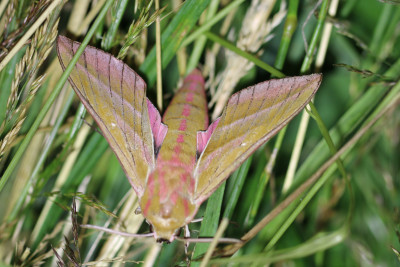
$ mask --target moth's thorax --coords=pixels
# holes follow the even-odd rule
[[[194,216],[197,210],[196,206],[193,202],[191,191],[193,187],[191,174],[187,172],[184,168],[180,168],[176,166],[169,165],[162,168],[156,168],[150,175],[148,181],[148,185],[145,190],[143,195],[140,200],[141,209],[145,218],[152,225],[156,239],[162,239],[172,241],[178,230],[183,226],[190,222]]]

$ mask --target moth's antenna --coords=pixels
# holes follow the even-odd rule
[[[141,234],[136,234],[119,231],[103,227],[94,225],[84,224],[85,225],[80,225],[81,228],[98,230],[101,231],[122,236],[131,237],[153,237],[154,235],[153,233]]]
[[[213,238],[205,238],[199,237],[201,238],[180,237],[176,236],[175,240],[181,241],[187,243],[210,243],[215,242],[215,244],[222,243],[242,243],[243,241],[239,239],[233,238],[225,238],[221,237],[228,224],[228,220],[227,219],[223,219],[218,230],[216,234]],[[191,221],[194,222],[195,220]],[[202,218],[199,219],[202,220]]]
[[[189,223],[195,223],[204,221],[203,220],[203,218],[197,218],[199,219],[194,219]]]
[[[175,237],[175,240],[192,243],[209,243],[213,242],[215,238],[205,238],[199,237],[201,238],[180,237]],[[218,238],[217,241],[217,243],[242,243],[243,241],[239,239],[233,238]]]

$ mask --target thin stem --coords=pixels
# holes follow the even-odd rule
[[[183,41],[181,47],[182,47],[186,46],[192,42],[204,33],[205,33],[215,24],[225,17],[234,9],[244,2],[244,0],[236,0],[228,5],[209,20],[205,23],[199,27]]]
[[[299,0],[290,0],[289,2],[288,11],[285,23],[282,37],[277,56],[275,62],[275,67],[278,69],[282,70],[287,54],[289,50],[290,44],[292,40],[292,37],[297,27],[297,13],[299,4]]]
[[[205,36],[199,36],[195,43],[193,47],[192,53],[191,53],[187,67],[186,74],[188,74],[196,67],[203,52],[207,39]],[[207,10],[207,12],[204,25],[206,23],[207,23],[214,18],[215,18],[215,14],[218,8],[218,6],[220,2],[219,0],[212,0]]]
[[[281,72],[275,68],[267,64],[261,60],[247,52],[244,51],[240,49],[233,44],[218,36],[210,32],[205,32],[204,35],[209,39],[214,42],[218,43],[224,47],[245,58],[251,62],[275,76],[281,78],[286,76]]]
[[[136,234],[124,232],[103,227],[95,225],[90,225],[86,224],[84,225],[80,225],[81,228],[90,229],[96,230],[112,234],[128,237],[153,237],[154,235],[153,233],[141,234]]]
[[[120,0],[115,3],[115,8],[112,8],[112,19],[113,23],[111,23],[110,27],[107,32],[102,42],[102,48],[107,51],[111,49],[113,45],[114,40],[117,33],[118,28],[120,24],[126,9],[128,2],[128,0]]]
[[[219,227],[215,235],[213,240],[208,249],[204,257],[202,263],[201,261],[200,267],[205,267],[211,258],[212,254],[216,247],[218,243],[218,241],[222,236],[224,232],[228,225],[229,221],[227,218],[223,218]]]
[[[327,14],[328,9],[329,5],[328,5],[330,1],[328,0],[324,0],[321,6],[318,18],[318,21],[313,34],[307,53],[300,70],[301,73],[305,73],[310,70],[316,48],[320,39]]]
[[[160,111],[162,110],[162,67],[161,46],[161,37],[160,20],[160,16],[158,15],[156,19],[156,46],[157,76],[157,105]],[[160,7],[159,6],[159,0],[156,0],[155,3],[156,12],[158,12]]]

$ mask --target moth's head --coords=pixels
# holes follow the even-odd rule
[[[169,199],[167,201],[159,202],[159,197],[157,196],[151,198],[141,198],[140,204],[143,215],[152,227],[154,236],[158,242],[172,242],[180,229],[182,227],[191,221],[195,214],[197,208],[192,204],[186,199],[182,198],[173,199],[176,201]]]
[[[158,183],[153,183],[154,180],[158,181],[158,179],[154,179],[154,173],[152,173],[149,178],[149,182],[140,199],[140,205],[143,216],[144,216],[149,224],[151,224],[155,238],[159,241],[167,241],[172,242],[180,229],[182,227],[189,223],[193,218],[197,210],[197,208],[190,198],[190,196],[184,188],[182,188],[182,183],[180,188],[176,188],[163,184],[163,187]]]

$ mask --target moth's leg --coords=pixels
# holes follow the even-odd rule
[[[190,243],[187,241],[185,241],[184,243],[185,249],[186,261],[189,265],[188,247]],[[188,225],[185,225],[184,228],[184,237],[186,238],[190,238],[190,231]]]
[[[203,220],[203,218],[197,218],[199,219],[194,219],[189,223],[195,223],[204,221]]]

